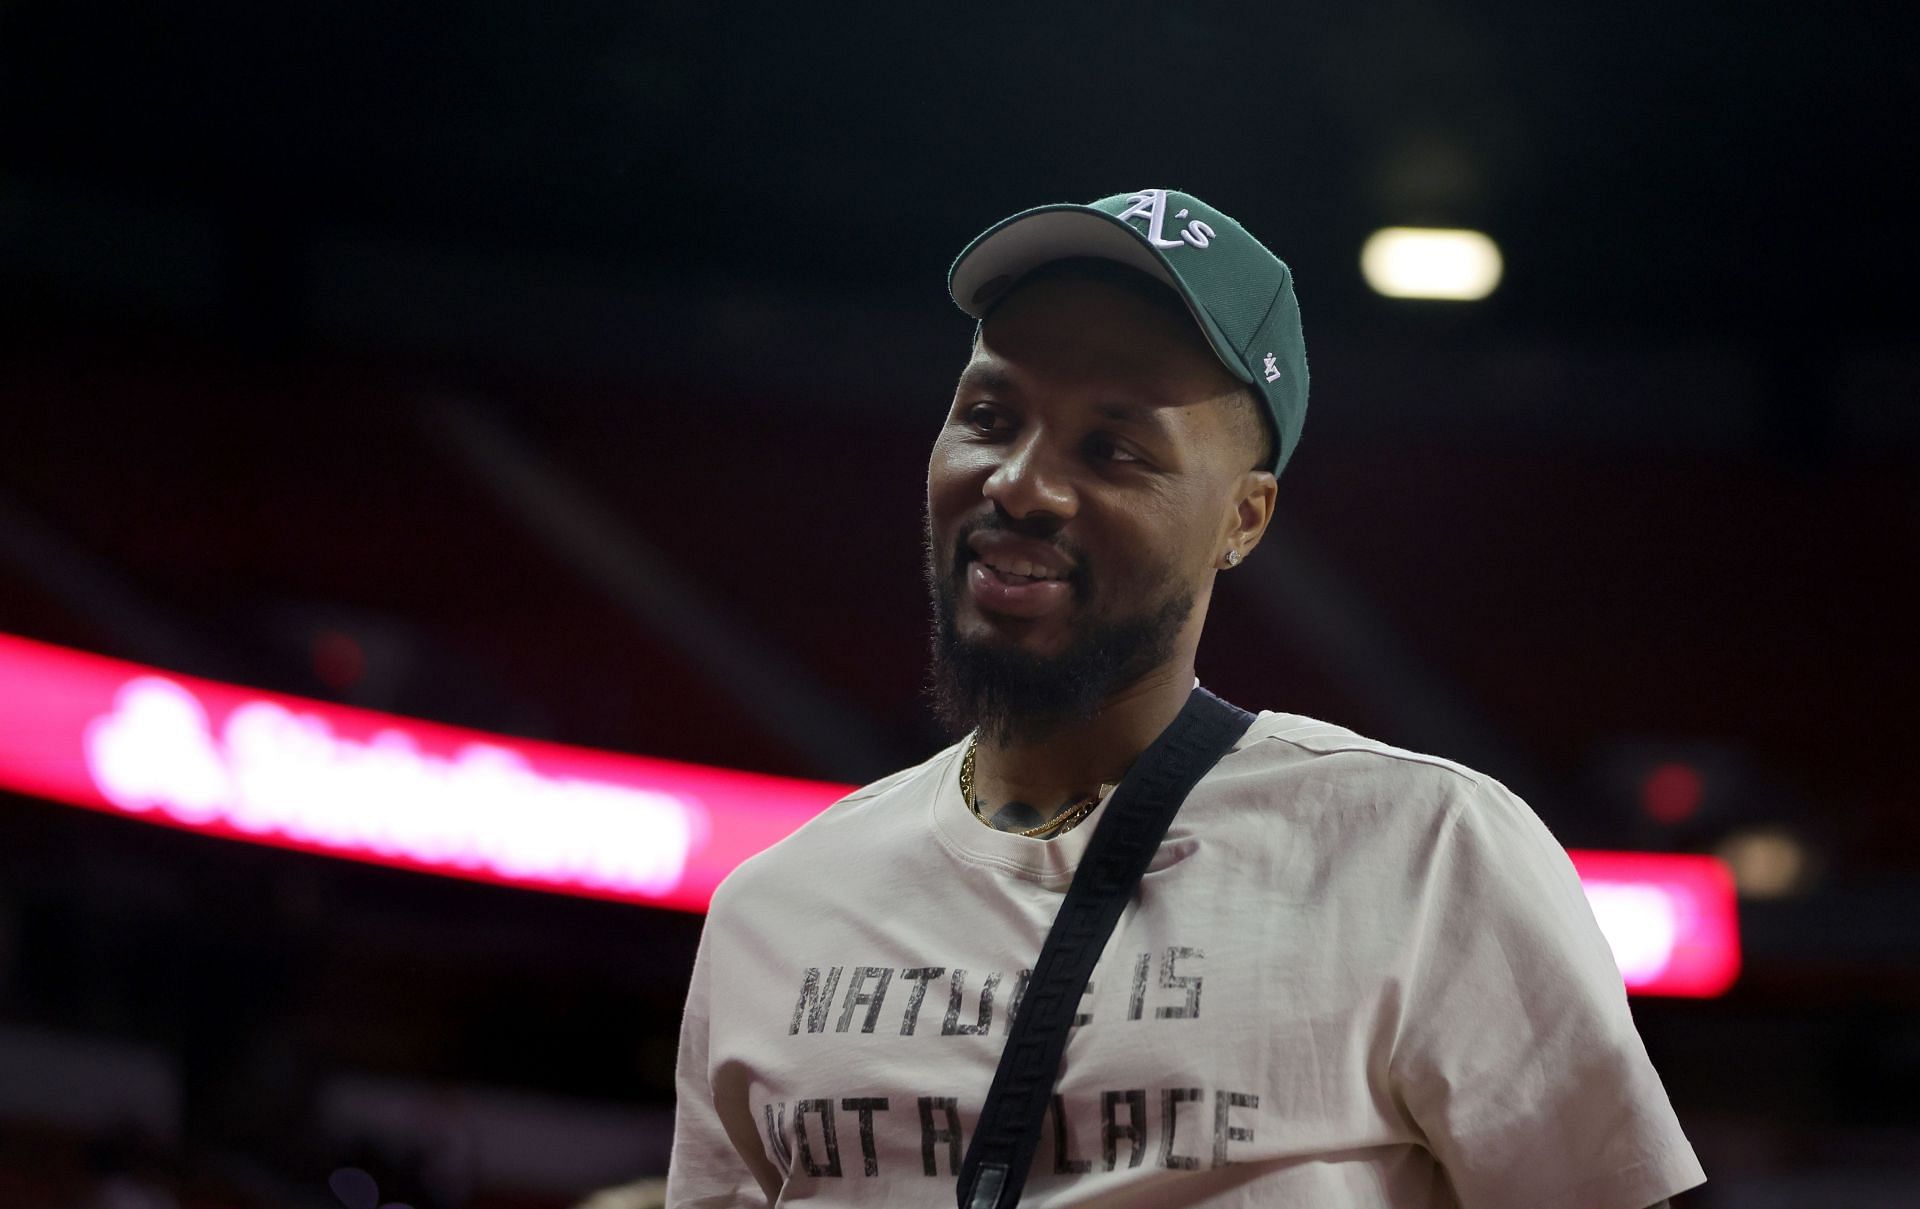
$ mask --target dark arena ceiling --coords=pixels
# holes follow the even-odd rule
[[[1915,86],[1894,6],[1850,6],[1845,17],[1800,6],[1628,3],[1268,7],[1224,3],[971,7],[963,18],[890,7],[825,16],[795,5],[667,6],[601,3],[371,6],[10,4],[5,13],[6,167],[18,209],[22,187],[80,190],[293,257],[329,229],[428,245],[554,253],[629,279],[799,284],[921,297],[959,241],[998,214],[1045,199],[1081,199],[1159,179],[1225,199],[1297,267],[1314,323],[1370,320],[1351,264],[1361,236],[1386,222],[1481,225],[1505,246],[1512,273],[1481,321],[1554,331],[1597,324],[1670,338],[1708,332],[1770,343],[1837,333],[1886,337],[1915,312],[1902,278],[1915,244],[1903,196]]]

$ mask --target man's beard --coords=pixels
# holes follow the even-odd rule
[[[982,739],[997,744],[1029,744],[1043,740],[1064,724],[1093,717],[1117,693],[1170,659],[1180,631],[1193,610],[1196,594],[1190,589],[1165,591],[1164,600],[1139,613],[1114,619],[1079,619],[1064,651],[1040,657],[1008,643],[962,640],[957,631],[956,613],[963,569],[971,553],[965,539],[980,529],[1022,530],[1018,524],[995,514],[958,534],[945,577],[940,574],[928,518],[924,570],[932,605],[932,649],[927,691],[939,719],[957,734],[977,728]],[[1089,567],[1080,559],[1068,582],[1076,603],[1083,606],[1089,594]],[[1173,583],[1169,575],[1156,585],[1166,589]]]

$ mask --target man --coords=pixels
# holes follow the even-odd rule
[[[1229,218],[1188,195],[1152,189],[1083,206],[1041,207],[995,226],[961,253],[949,280],[956,302],[981,322],[928,466],[927,573],[933,599],[935,704],[967,737],[928,761],[859,790],[735,873],[716,893],[690,990],[681,1046],[670,1205],[953,1205],[954,1179],[1032,965],[1113,785],[1186,703],[1213,582],[1258,547],[1305,412],[1307,370],[1289,269]],[[1704,1179],[1633,1029],[1619,976],[1565,854],[1525,805],[1489,777],[1298,716],[1266,712],[1186,799],[1103,953],[1077,1015],[1022,1203],[1049,1206],[1243,1205],[1642,1209]]]

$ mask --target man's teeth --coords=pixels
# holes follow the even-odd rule
[[[1004,562],[991,562],[987,564],[997,572],[1042,580],[1050,580],[1060,578],[1058,573],[1025,560],[1013,560]]]

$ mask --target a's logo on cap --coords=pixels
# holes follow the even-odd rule
[[[1147,219],[1146,235],[1150,244],[1160,249],[1176,249],[1184,245],[1205,249],[1216,235],[1214,229],[1202,219],[1194,218],[1180,231],[1178,240],[1163,238],[1167,200],[1165,190],[1151,189],[1129,196],[1129,207],[1116,216],[1123,222],[1138,217]],[[1174,216],[1176,220],[1189,217],[1190,209],[1182,208]]]
[[[1276,363],[1276,354],[1272,353],[1264,354],[1263,367],[1265,380],[1269,382],[1277,381],[1282,375],[1280,370]]]

